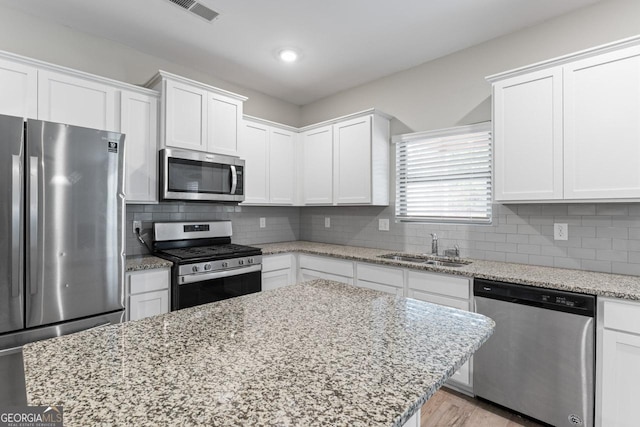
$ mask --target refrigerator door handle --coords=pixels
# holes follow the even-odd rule
[[[12,249],[11,260],[11,297],[19,297],[23,279],[22,270],[21,222],[22,210],[22,197],[21,199],[22,190],[21,157],[18,155],[12,155],[12,209],[11,242]]]
[[[39,208],[38,203],[38,157],[30,156],[30,170],[29,207],[30,225],[29,234],[30,256],[29,260],[30,276],[30,291],[31,295],[35,295],[38,291],[37,281],[38,282],[38,223]]]

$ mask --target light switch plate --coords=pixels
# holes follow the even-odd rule
[[[325,228],[330,228],[331,224],[330,219],[330,217],[325,217]]]
[[[264,217],[260,217],[259,222],[259,227],[261,228],[265,228],[266,226],[266,218]]]
[[[568,224],[564,223],[554,223],[554,240],[568,240]]]
[[[389,219],[387,218],[383,218],[379,219],[379,231],[389,231]]]

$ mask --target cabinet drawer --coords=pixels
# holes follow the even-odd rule
[[[314,270],[309,270],[302,268],[300,272],[301,281],[307,281],[319,279],[329,280],[347,284],[353,285],[353,278]]]
[[[398,269],[376,266],[368,264],[358,263],[357,266],[357,276],[358,280],[362,280],[389,285],[397,287],[403,287],[403,271]]]
[[[166,289],[169,289],[170,278],[169,269],[156,269],[152,270],[149,270],[127,273],[129,289],[129,294],[136,294]]]
[[[631,302],[608,300],[604,300],[603,305],[603,313],[604,327],[606,328],[624,331],[640,335],[640,304]]]
[[[467,311],[469,311],[469,301],[456,299],[444,296],[425,292],[413,289],[409,289],[408,293],[408,297],[432,303]]]
[[[319,271],[352,278],[354,274],[353,262],[345,261],[322,257],[316,257],[304,255],[301,255],[299,261],[301,269],[306,269]]]
[[[274,255],[264,256],[262,260],[262,271],[266,272],[284,269],[288,269],[292,267],[292,262],[290,254],[285,254],[283,255]]]
[[[470,279],[459,277],[429,273],[414,272],[410,271],[408,278],[408,284],[410,289],[463,299],[470,299]]]

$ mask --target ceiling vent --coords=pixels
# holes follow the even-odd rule
[[[194,0],[168,0],[172,3],[210,22],[220,15],[213,10],[209,8]]]

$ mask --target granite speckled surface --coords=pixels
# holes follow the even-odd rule
[[[145,255],[141,256],[132,256],[126,258],[126,272],[154,269],[171,267],[173,265],[170,261],[150,255]]]
[[[479,278],[582,293],[634,300],[640,300],[640,277],[547,267],[511,263],[476,260],[471,260],[471,264],[461,267],[451,267],[437,266],[378,258],[382,254],[395,253],[391,250],[347,246],[301,241],[267,244],[259,244],[253,245],[262,248],[264,255],[292,252],[320,255],[393,266]]]
[[[324,280],[318,280],[130,322],[101,328],[30,344],[23,348],[29,405],[64,405],[65,426],[105,425],[158,426],[401,426],[470,356],[492,333],[495,322],[481,315]]]

